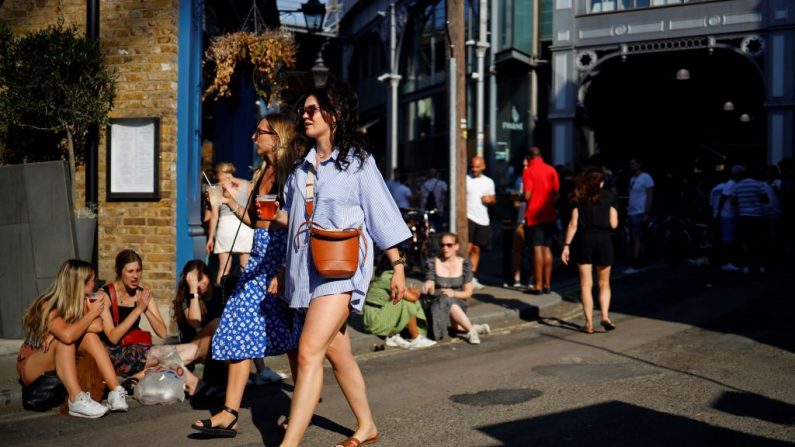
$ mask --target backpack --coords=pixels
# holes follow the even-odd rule
[[[437,181],[430,190],[424,187],[424,189],[428,192],[424,208],[427,211],[433,210],[438,208],[437,205],[435,196],[434,192],[435,188],[438,183],[438,179]]]

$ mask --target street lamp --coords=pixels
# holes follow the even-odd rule
[[[307,30],[311,33],[321,31],[323,28],[323,24],[326,13],[326,6],[318,0],[309,0],[302,4],[300,10],[303,13]]]
[[[315,63],[311,69],[314,84],[316,88],[323,88],[328,80],[329,70],[327,66],[325,66],[322,54],[323,47],[325,46],[325,42],[321,47],[318,53]]]

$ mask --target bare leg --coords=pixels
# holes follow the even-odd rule
[[[523,255],[524,245],[524,229],[522,224],[519,224],[513,234],[513,279],[515,284],[521,281],[521,275]]]
[[[374,436],[377,432],[366,394],[365,382],[360,369],[352,353],[349,334],[344,326],[342,330],[333,340],[327,351],[326,357],[331,364],[337,381],[357,420],[358,428],[353,436],[358,440],[363,441]]]
[[[228,274],[231,269],[231,260],[229,260],[231,253],[218,253],[219,264],[219,268],[218,270],[216,283],[221,285],[221,281],[224,275]]]
[[[420,334],[417,324],[417,321],[416,316],[410,319],[406,327],[410,335],[412,340],[417,338]]]
[[[228,377],[225,400],[225,406],[239,411],[247,381],[251,368],[250,360],[246,359],[244,360],[233,360],[229,362],[229,368]],[[221,411],[211,417],[211,426],[216,427],[222,427],[226,428],[234,419],[233,415],[225,411]],[[196,420],[193,425],[200,425],[200,421]]]
[[[202,329],[193,339],[190,343],[196,345],[196,355],[195,362],[200,363],[205,363],[209,357],[210,353],[212,337],[219,323],[219,319],[215,319],[206,324]]]
[[[114,390],[119,384],[114,367],[111,361],[107,350],[101,341],[98,335],[94,333],[86,333],[80,343],[79,350],[91,356],[94,360],[100,373],[105,381],[106,385],[110,390]]]
[[[546,247],[540,246],[533,246],[534,277],[535,281],[535,286],[536,290],[540,291],[543,287],[543,281],[544,277],[543,273],[544,269],[544,251],[542,250]]]
[[[610,276],[611,270],[611,266],[598,266],[596,267],[599,290],[599,300],[601,316],[601,320],[604,321],[611,322],[609,315],[609,311],[611,296]]]
[[[32,382],[46,372],[55,370],[58,377],[64,385],[68,393],[70,401],[74,401],[79,393],[82,391],[77,378],[76,361],[76,352],[75,345],[66,345],[56,339],[51,342],[48,352],[38,351],[30,356],[25,365],[23,381],[28,384]]]
[[[593,329],[593,297],[592,293],[593,283],[593,269],[591,264],[579,264],[578,268],[581,290],[581,299],[586,325],[586,330]]]
[[[543,247],[543,275],[544,283],[543,287],[550,288],[551,286],[551,276],[552,272],[553,262],[552,252],[550,247]]]
[[[289,417],[290,422],[281,445],[286,447],[299,445],[310,422],[313,413],[319,401],[323,384],[323,362],[330,345],[334,339],[340,332],[349,314],[350,294],[339,294],[319,297],[312,300],[308,309],[304,326],[299,342],[299,348],[297,358],[297,377]]]
[[[481,250],[479,246],[472,243],[468,243],[468,254],[472,267],[472,271],[475,275],[478,269],[479,261]]]
[[[242,254],[238,254],[239,260],[239,264],[241,268],[241,269],[245,268],[250,258],[250,254],[248,253],[240,253]]]
[[[460,306],[453,304],[450,309],[450,314],[451,324],[457,329],[459,329],[463,332],[469,332],[472,328],[471,322],[466,314]]]

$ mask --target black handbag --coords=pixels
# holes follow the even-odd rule
[[[22,401],[24,409],[35,411],[48,411],[57,406],[61,405],[64,401],[67,395],[66,389],[54,372],[47,372],[39,377],[29,385],[22,387]]]

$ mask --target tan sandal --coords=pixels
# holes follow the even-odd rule
[[[359,441],[356,437],[350,437],[340,442],[335,446],[348,447],[358,447],[366,445],[375,444],[379,439],[379,434],[377,433],[373,436],[363,441]]]

